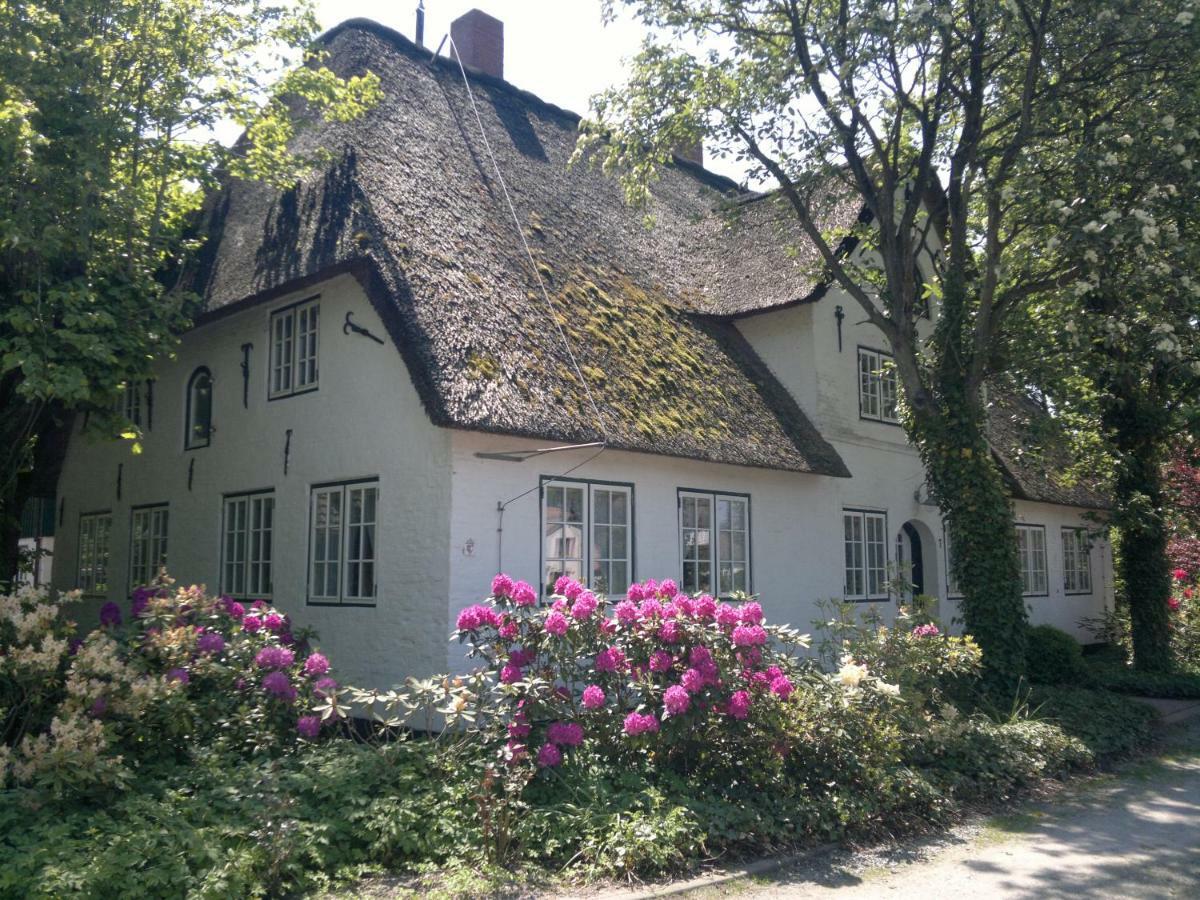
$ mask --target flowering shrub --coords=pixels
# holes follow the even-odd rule
[[[244,755],[277,752],[318,736],[324,724],[339,715],[336,681],[328,677],[329,663],[321,654],[310,652],[305,636],[292,634],[289,618],[259,601],[247,608],[227,597],[212,597],[196,586],[174,590],[164,586],[136,590],[127,624],[115,602],[100,610],[100,627],[81,639],[68,639],[75,626],[62,613],[74,594],[52,600],[46,592],[26,590],[0,599],[0,685],[4,698],[4,743],[0,749],[0,785],[8,780],[61,793],[77,789],[122,785],[135,767],[149,758],[182,754],[201,743],[207,753],[226,751]],[[320,717],[309,712],[320,703],[325,707]],[[33,703],[13,702],[31,696]]]
[[[654,760],[656,764],[686,771],[736,769],[752,780],[758,770],[778,769],[788,745],[781,735],[785,708],[802,685],[814,686],[823,677],[794,654],[809,641],[790,628],[766,624],[761,605],[747,596],[725,603],[706,595],[688,597],[670,579],[633,584],[624,598],[598,596],[573,579],[560,577],[547,601],[540,605],[531,586],[499,574],[486,601],[461,611],[456,635],[499,681],[499,717],[507,728],[502,755],[508,764],[525,763],[549,770],[569,762],[582,746],[612,761]],[[844,701],[859,689],[890,689],[871,678],[849,687],[834,679],[822,682]]]

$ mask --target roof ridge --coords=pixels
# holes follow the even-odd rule
[[[389,42],[397,49],[429,65],[436,65],[455,77],[459,74],[458,63],[448,57],[442,56],[430,48],[416,43],[400,31],[365,17],[354,17],[338,23],[319,36],[315,42],[327,45],[344,32],[355,29],[371,33]],[[553,115],[565,119],[576,127],[585,119],[582,115],[550,102],[529,90],[517,86],[511,82],[463,64],[463,68],[470,80],[504,91]],[[731,178],[709,170],[699,163],[675,154],[670,165],[693,176],[719,190],[734,191],[741,195],[753,197],[754,193]]]

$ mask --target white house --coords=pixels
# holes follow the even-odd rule
[[[301,148],[328,147],[336,161],[289,192],[235,182],[208,204],[209,243],[191,281],[205,304],[175,358],[158,366],[153,381],[127,389],[127,412],[144,430],[142,454],[77,422],[59,483],[54,585],[121,602],[164,563],[177,579],[247,598],[265,597],[311,627],[348,681],[377,684],[463,665],[459,648],[446,642],[456,610],[480,598],[497,570],[543,585],[567,571],[615,593],[634,579],[674,577],[689,591],[757,592],[773,619],[808,628],[820,598],[845,597],[891,612],[897,603],[885,587],[890,566],[909,564],[918,589],[942,598],[943,618],[955,613],[940,512],[928,502],[920,461],[895,420],[896,387],[883,340],[838,290],[809,276],[813,254],[773,198],[752,196],[682,157],[655,184],[650,231],[610,178],[569,162],[579,118],[502,81],[502,26],[476,10],[453,25],[488,141],[484,143],[459,66],[370,21],[348,21],[323,37],[335,70],[379,73],[386,98],[361,121],[319,126],[300,137]],[[1092,521],[1104,498],[1084,486],[1064,486],[1053,469],[1062,457],[1025,445],[1037,407],[1026,399],[996,395],[991,415],[995,451],[1012,485],[1031,619],[1070,629],[1112,602],[1111,551]],[[535,261],[529,263],[488,154],[494,153]],[[858,215],[856,205],[829,202],[830,225]]]

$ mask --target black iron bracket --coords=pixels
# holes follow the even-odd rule
[[[118,468],[116,484],[116,494],[117,500],[121,500],[122,494],[123,472],[123,463],[119,463]]]
[[[290,450],[293,432],[293,429],[287,429],[286,433],[284,453],[284,475],[287,476],[290,462]]]
[[[843,308],[840,304],[835,307],[835,316],[837,323],[837,327],[838,347],[839,353],[842,352],[843,346],[842,325],[845,318],[845,313]]]
[[[381,345],[385,344],[384,340],[375,335],[366,328],[357,324],[352,321],[352,312],[347,310],[342,332],[345,334],[355,333],[367,337]]]
[[[148,379],[146,383],[147,411],[146,428],[148,432],[152,430],[154,403],[154,380]]]
[[[189,493],[192,491],[194,474],[195,460],[195,456],[192,456],[189,463],[188,472],[188,481],[187,485]]]
[[[65,497],[60,498],[58,513],[58,523],[59,527],[63,526],[65,509]]]
[[[250,372],[250,353],[253,348],[253,343],[243,343],[241,347],[243,358],[240,365],[243,377],[243,407],[248,409],[248,399]]]

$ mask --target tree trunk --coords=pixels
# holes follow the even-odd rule
[[[1167,554],[1168,531],[1163,509],[1162,452],[1168,438],[1166,420],[1157,404],[1139,402],[1126,395],[1127,399],[1119,399],[1106,410],[1106,422],[1112,429],[1119,457],[1114,489],[1114,502],[1121,534],[1121,553],[1119,565],[1130,613],[1135,668],[1144,671],[1166,671],[1172,667],[1168,603],[1171,592],[1170,564]]]
[[[981,403],[976,399],[975,410],[943,408],[942,414],[917,425],[923,439],[919,442],[931,494],[944,514],[953,555],[953,571],[962,594],[961,606],[966,632],[974,637],[983,651],[985,689],[1006,699],[1016,693],[1025,670],[1026,618],[1012,506],[1001,474],[992,456],[982,425]]]

